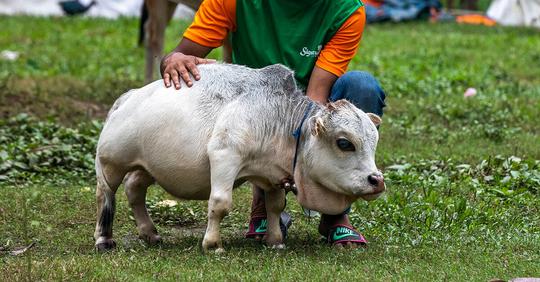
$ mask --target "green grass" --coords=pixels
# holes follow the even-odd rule
[[[437,230],[422,242],[411,241],[415,229],[424,225],[422,221],[394,223],[379,210],[391,207],[380,200],[378,208],[364,203],[357,205],[352,213],[370,217],[368,221],[372,226],[368,228],[363,224],[357,224],[370,238],[369,248],[351,251],[338,251],[320,242],[316,229],[316,220],[308,220],[300,215],[298,205],[289,197],[289,206],[295,219],[286,250],[276,251],[242,238],[242,231],[246,229],[250,194],[244,186],[234,193],[234,211],[223,223],[224,243],[228,251],[225,255],[204,255],[199,248],[204,228],[204,202],[183,203],[183,207],[188,207],[195,211],[195,222],[180,227],[162,223],[157,227],[166,240],[158,247],[147,247],[137,239],[125,198],[120,189],[114,236],[119,244],[115,251],[104,254],[96,254],[93,249],[94,208],[93,189],[77,186],[61,187],[31,186],[24,188],[5,188],[0,204],[9,207],[0,218],[2,239],[10,240],[9,245],[23,245],[29,239],[37,245],[22,257],[1,257],[3,265],[0,275],[5,280],[22,279],[29,275],[34,279],[47,280],[101,279],[126,280],[172,279],[219,280],[295,280],[299,279],[320,280],[385,280],[399,278],[409,280],[470,280],[485,281],[492,278],[507,278],[538,275],[540,267],[539,236],[529,233],[523,234],[509,227],[502,228],[502,234],[479,229],[456,236],[445,236],[444,230]],[[538,213],[538,199],[530,202],[527,207],[535,209],[525,215],[533,218],[532,212]],[[165,198],[160,189],[151,189],[151,198]],[[30,227],[27,239],[23,237],[25,220]],[[495,222],[499,218],[495,215],[487,222]],[[512,209],[505,205],[500,205],[503,210]],[[27,203],[28,217],[23,213]],[[26,265],[31,260],[31,271]],[[395,232],[385,231],[389,226]],[[381,212],[379,218],[371,218]]]
[[[159,207],[157,203],[170,197],[157,187],[151,189],[147,203],[165,243],[157,247],[149,247],[140,242],[122,189],[117,194],[117,214],[114,230],[118,246],[112,253],[96,254],[93,248],[95,209],[92,156],[102,117],[109,105],[126,90],[142,85],[144,50],[135,47],[137,22],[131,18],[114,21],[78,18],[0,17],[1,33],[0,48],[22,52],[15,62],[0,60],[0,179],[0,247],[11,251],[35,241],[35,246],[22,255],[14,256],[0,250],[0,280],[275,280],[463,280],[484,281],[494,278],[540,276],[540,108],[540,32],[531,29],[493,28],[447,24],[434,25],[421,23],[372,25],[366,30],[361,47],[349,69],[369,70],[379,79],[388,96],[377,156],[378,165],[385,171],[389,193],[374,202],[356,202],[351,213],[352,223],[371,241],[367,249],[339,251],[321,242],[316,230],[318,220],[305,218],[293,197],[289,194],[288,209],[295,219],[285,251],[275,251],[241,237],[247,225],[251,195],[247,186],[234,191],[234,212],[223,221],[224,243],[228,253],[221,255],[203,255],[199,247],[205,225],[205,202],[182,202],[174,208]],[[172,49],[186,24],[175,22],[167,31],[167,50]],[[476,96],[465,99],[462,94],[469,86],[479,90]],[[218,49],[210,55],[219,59]]]

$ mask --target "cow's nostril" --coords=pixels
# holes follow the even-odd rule
[[[370,175],[368,175],[368,182],[372,185],[377,186],[379,182],[378,177],[372,174]]]

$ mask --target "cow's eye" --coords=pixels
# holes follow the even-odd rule
[[[339,138],[341,139],[337,139],[336,143],[339,149],[343,151],[355,151],[355,147],[351,142],[344,138]]]

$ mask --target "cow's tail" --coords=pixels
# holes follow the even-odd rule
[[[148,10],[146,5],[146,1],[143,1],[143,3],[141,9],[141,15],[140,19],[139,28],[138,46],[141,47],[143,46],[145,38],[145,25],[148,19]]]
[[[99,153],[96,157],[95,164],[97,183],[96,193],[98,204],[96,229],[95,234],[96,242],[96,246],[105,243],[102,241],[112,238],[112,228],[115,210],[115,194],[116,190],[115,187],[111,187],[104,174],[102,166],[99,159]]]

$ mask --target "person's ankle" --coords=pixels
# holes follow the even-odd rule
[[[347,214],[335,215],[328,215],[322,214],[318,230],[320,234],[324,236],[328,236],[328,233],[331,227],[332,227],[339,224],[346,225],[350,225],[350,222]]]
[[[266,217],[266,211],[265,202],[264,191],[261,189],[257,187],[253,187],[253,195],[251,209],[251,213],[250,217],[252,218],[259,217]]]
[[[266,217],[266,209],[264,201],[255,202],[255,200],[252,204],[251,213],[250,217],[252,218],[259,217]]]

